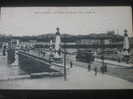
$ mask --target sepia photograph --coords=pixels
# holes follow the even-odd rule
[[[66,89],[133,89],[133,42],[132,19],[132,7],[128,6],[108,6],[70,7],[39,7],[1,7],[0,10],[0,89],[46,89],[50,90],[57,89],[55,90]]]

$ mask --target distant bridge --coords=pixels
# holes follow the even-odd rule
[[[101,44],[68,44],[66,43],[65,45],[63,43],[61,45],[62,48],[101,48],[102,46]],[[115,43],[114,44],[106,44],[104,45],[104,48],[123,48],[123,44],[120,43],[120,44],[115,44]],[[45,47],[45,48],[49,48],[49,44],[45,44],[45,45],[42,44],[44,48]],[[130,44],[130,48],[133,48],[133,43]],[[40,43],[39,45],[41,45]],[[42,47],[42,46],[39,46]],[[38,45],[38,44],[37,45]]]
[[[98,44],[100,45],[94,44],[87,44],[89,45],[85,44],[77,44],[73,45],[64,45],[66,46],[62,45],[63,49],[64,47],[67,48],[101,48],[102,46],[103,45]],[[104,48],[123,48],[123,44],[106,44],[105,46],[104,44]],[[130,44],[130,48],[133,48],[133,44]]]

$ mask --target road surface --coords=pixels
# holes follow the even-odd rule
[[[96,75],[95,76],[93,71],[87,72],[89,71],[85,68],[80,67],[75,65],[67,71],[67,79],[65,82],[63,76],[58,77],[46,76],[38,78],[32,78],[28,77],[24,79],[23,79],[22,75],[25,76],[27,75],[25,74],[21,74],[21,77],[20,74],[16,69],[14,69],[6,64],[6,57],[4,56],[0,56],[0,74],[4,75],[2,76],[0,76],[1,81],[0,82],[0,89],[133,89],[133,83],[130,82],[126,80],[121,79],[117,77],[111,76],[104,74],[99,73]],[[3,79],[2,77],[10,78],[11,76],[13,77],[18,76],[19,79],[13,79],[1,80]],[[15,68],[17,68],[16,66]],[[22,80],[21,78],[22,76]],[[19,68],[18,69],[19,71]]]

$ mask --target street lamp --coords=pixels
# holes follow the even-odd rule
[[[66,52],[65,45],[65,41],[64,43],[64,80],[67,80],[67,76],[66,65]]]
[[[104,69],[105,64],[104,63],[104,38],[101,38],[101,43],[102,55],[102,72],[104,73],[105,72]]]

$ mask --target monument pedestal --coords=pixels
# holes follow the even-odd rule
[[[8,49],[7,52],[7,62],[8,64],[12,64],[15,60],[15,49]]]

